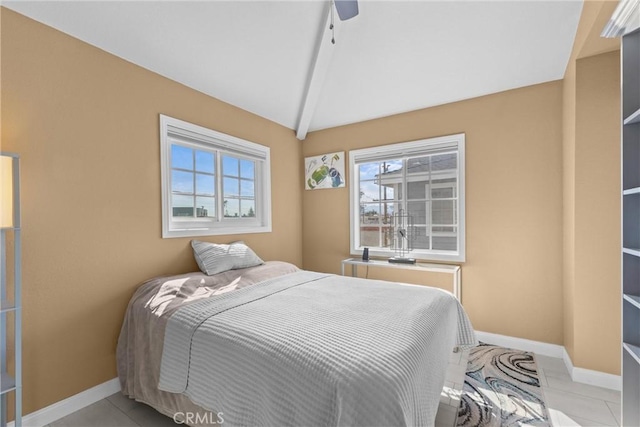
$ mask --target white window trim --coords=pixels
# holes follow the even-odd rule
[[[257,233],[272,232],[270,153],[271,148],[161,114],[160,119],[161,173],[162,199],[162,238],[168,238]],[[171,136],[194,140],[194,142],[180,142],[185,145],[191,145],[195,148],[201,148],[210,145],[221,152],[230,154],[235,157],[261,160],[256,163],[255,177],[256,213],[259,219],[250,223],[242,219],[223,219],[219,214],[222,210],[221,202],[222,187],[220,171],[220,156],[217,156],[216,175],[216,185],[217,189],[216,198],[217,220],[205,221],[173,220],[171,201]]]
[[[458,157],[458,223],[459,243],[457,252],[448,251],[426,250],[415,249],[407,255],[420,260],[455,262],[464,262],[466,254],[465,249],[466,245],[465,172],[465,133],[451,135],[407,142],[391,144],[384,146],[349,151],[350,199],[350,255],[362,255],[363,249],[358,247],[359,237],[359,222],[360,202],[359,198],[360,184],[359,178],[356,173],[357,169],[356,163],[369,158],[373,161],[377,158],[389,156],[405,156],[424,151],[424,147],[457,147]],[[380,257],[389,257],[396,254],[393,250],[382,250],[378,248],[369,248],[369,256]]]

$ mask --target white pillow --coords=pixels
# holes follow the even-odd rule
[[[263,260],[258,257],[253,250],[242,242],[234,242],[230,244],[218,244],[193,240],[192,239],[191,244],[194,252],[194,256],[197,263],[202,272],[208,275],[212,275],[230,270],[250,267],[263,264]]]

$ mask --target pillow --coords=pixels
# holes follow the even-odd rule
[[[242,242],[234,242],[230,244],[218,244],[193,240],[192,239],[191,244],[194,252],[194,256],[197,263],[202,272],[208,275],[212,275],[234,269],[246,268],[263,264],[263,260],[258,257],[255,252]]]

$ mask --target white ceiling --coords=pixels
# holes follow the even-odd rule
[[[350,21],[336,22],[340,29],[311,120],[309,130],[317,130],[395,114],[562,78],[569,58],[582,6],[582,1],[360,1],[360,15]],[[121,2],[117,1],[61,2],[3,1],[2,5],[60,30],[127,60],[200,91],[293,129],[298,125],[328,9],[328,2],[318,1],[161,1]]]

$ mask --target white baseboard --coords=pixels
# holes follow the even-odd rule
[[[22,417],[22,425],[25,427],[41,427],[79,410],[111,395],[121,390],[118,378],[114,378],[70,397]],[[6,427],[14,427],[14,422],[9,422]]]
[[[552,344],[514,337],[478,331],[476,331],[475,334],[479,341],[519,350],[533,352],[537,354],[551,357],[562,358],[565,351],[564,347],[560,345]]]
[[[570,357],[564,346],[546,343],[519,338],[484,332],[476,331],[476,336],[480,341],[505,347],[526,351],[530,351],[538,354],[562,359],[573,381],[581,383],[610,389],[620,391],[622,384],[621,376],[577,367],[574,367]]]
[[[574,367],[568,352],[564,349],[563,359],[573,381],[591,385],[593,385],[618,391],[621,391],[622,387],[622,381],[621,376],[577,367]]]

